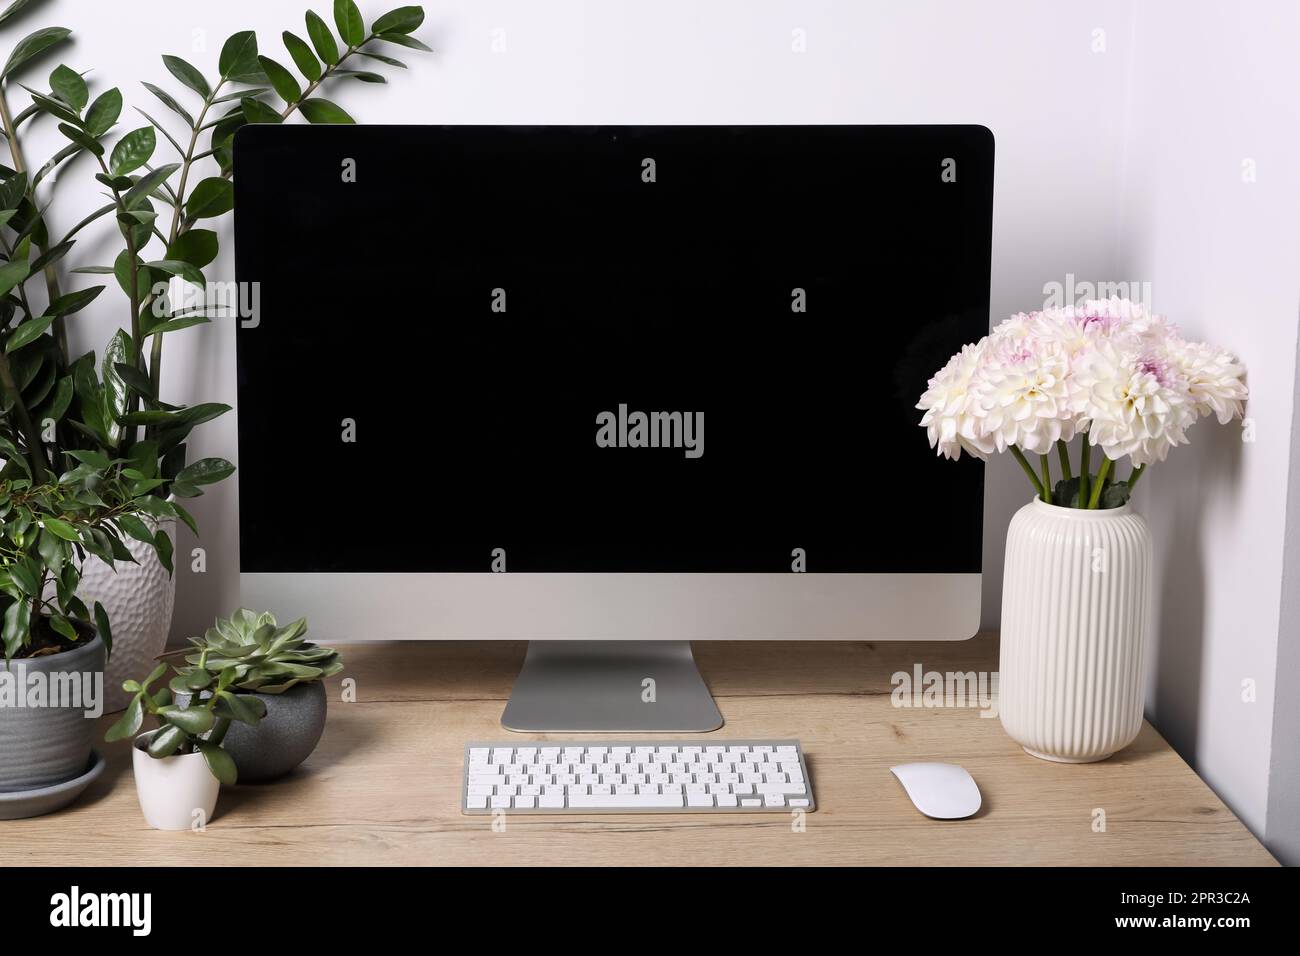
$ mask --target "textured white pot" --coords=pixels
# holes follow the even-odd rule
[[[1031,755],[1054,761],[1080,763],[1105,759],[1134,741],[1143,720],[1145,647],[1150,626],[1152,545],[1146,522],[1128,506],[1094,511],[1057,507],[1036,499],[1016,513],[1008,528],[1001,622],[999,711],[1004,728]]]
[[[96,600],[103,604],[111,624],[113,643],[104,678],[105,712],[123,710],[131,696],[120,687],[126,679],[142,680],[155,666],[155,658],[164,650],[169,635],[175,600],[175,577],[168,575],[150,546],[125,536],[123,541],[138,563],[118,562],[115,571],[99,558],[89,555],[83,565],[78,595],[91,610]],[[165,519],[155,524],[176,543],[176,519]]]
[[[156,730],[137,736],[133,743],[133,766],[138,799],[147,824],[157,829],[176,831],[191,830],[198,821],[204,825],[211,820],[221,785],[208,768],[205,758],[199,752],[157,759],[150,757],[145,748]]]

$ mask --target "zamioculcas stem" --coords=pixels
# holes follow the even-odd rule
[[[1088,508],[1093,510],[1097,509],[1100,496],[1106,477],[1110,469],[1111,461],[1108,457],[1103,457],[1102,463],[1098,470],[1097,476],[1091,492]]]
[[[1069,481],[1073,478],[1071,468],[1067,443],[1063,440],[1058,440],[1057,445],[1058,456],[1062,470],[1062,476],[1065,481]]]
[[[1013,445],[1008,447],[1013,455],[1018,461],[1034,487],[1036,496],[1042,497],[1044,493],[1044,489],[1034,471],[1018,447]]]
[[[1080,463],[1080,484],[1078,496],[1078,508],[1086,508],[1090,487],[1090,456],[1091,446],[1085,433],[1082,438],[1082,443]]]
[[[1042,476],[1042,498],[1046,503],[1051,503],[1051,485],[1048,455],[1042,454],[1040,457]]]

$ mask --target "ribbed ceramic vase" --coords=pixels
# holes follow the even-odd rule
[[[1150,627],[1152,546],[1146,522],[1126,504],[1120,508],[1096,510],[1062,508],[1036,499],[1015,513],[1008,530],[1004,576],[1001,628],[999,713],[1006,732],[1032,756],[1067,763],[1086,763],[1105,759],[1134,741],[1143,721],[1145,648]]]
[[[138,563],[117,562],[115,569],[93,555],[88,555],[81,569],[82,575],[77,594],[90,608],[96,600],[103,604],[110,620],[113,639],[113,649],[106,668],[104,684],[106,713],[124,708],[132,697],[120,687],[125,679],[140,679],[153,669],[168,640],[175,601],[175,577],[168,575],[151,546],[124,535],[124,544]],[[176,539],[176,520],[170,518],[150,523],[153,528],[165,531],[174,543]]]

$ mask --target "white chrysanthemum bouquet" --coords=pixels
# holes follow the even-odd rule
[[[1150,461],[1163,461],[1171,447],[1187,443],[1186,430],[1200,417],[1213,414],[1224,424],[1241,415],[1248,394],[1244,367],[1227,350],[1183,339],[1175,325],[1126,299],[1113,298],[1065,308],[1012,316],[975,345],[966,345],[930,381],[918,404],[931,446],[946,457],[957,459],[963,450],[982,459],[1010,448],[1043,501],[1067,507],[1106,508],[1122,506]],[[1079,474],[1072,473],[1069,443],[1080,435]],[[1116,463],[1127,456],[1133,469],[1124,481],[1114,474]],[[1053,486],[1049,456],[1055,446],[1062,476]],[[1094,475],[1091,470],[1094,448],[1103,454]],[[1040,457],[1037,473],[1026,454]]]

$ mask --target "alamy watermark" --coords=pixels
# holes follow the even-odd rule
[[[897,671],[891,677],[891,704],[899,708],[950,708],[967,707],[980,709],[980,717],[998,717],[998,672],[970,671],[965,672],[925,670],[921,663],[915,663],[911,671]]]
[[[86,718],[96,719],[103,714],[103,671],[28,671],[25,660],[11,661],[6,670],[0,671],[0,709],[47,709],[51,708],[81,710]]]
[[[1067,273],[1064,282],[1050,281],[1043,285],[1044,309],[1056,309],[1070,306],[1081,307],[1089,300],[1105,300],[1116,297],[1141,305],[1149,312],[1153,312],[1152,287],[1151,282],[1123,281],[1079,281],[1073,273]]]

